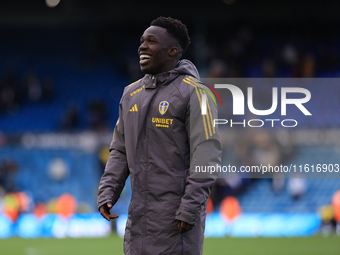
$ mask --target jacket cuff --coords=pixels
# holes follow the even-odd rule
[[[107,199],[103,201],[97,203],[98,210],[99,212],[99,208],[103,205],[109,202],[110,202],[114,205],[115,204],[111,201],[113,200]]]
[[[189,211],[182,208],[179,208],[176,213],[176,215],[175,219],[178,220],[185,222],[191,225],[195,225],[199,214],[199,212],[193,213]]]

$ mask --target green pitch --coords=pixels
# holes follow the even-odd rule
[[[204,255],[258,255],[331,255],[340,254],[340,237],[329,237],[325,238],[320,236],[305,238],[215,238],[209,238],[205,239],[204,251]],[[123,243],[122,239],[114,235],[106,238],[90,239],[22,239],[16,238],[4,239],[0,239],[0,255],[73,255],[77,254],[86,255],[123,255],[122,247]]]

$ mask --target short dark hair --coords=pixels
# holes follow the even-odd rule
[[[190,39],[186,25],[181,22],[180,20],[174,19],[170,17],[159,17],[151,22],[151,26],[157,26],[165,28],[169,34],[175,38],[178,42],[180,47],[181,47],[182,53],[185,51],[190,43]]]

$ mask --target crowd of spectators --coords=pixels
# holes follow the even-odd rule
[[[86,117],[86,125],[88,130],[95,132],[107,132],[110,130],[109,117],[108,111],[106,103],[101,101],[97,99],[92,99],[87,105],[87,116],[82,116],[78,106],[76,103],[71,103],[68,105],[66,110],[62,117],[60,127],[61,125],[60,131],[67,132],[74,132],[81,131],[81,119]]]
[[[0,77],[0,115],[5,116],[14,116],[20,113],[23,107],[34,104],[41,107],[45,106],[39,103],[51,103],[55,102],[55,98],[54,94],[57,89],[55,87],[53,78],[49,77],[42,78],[35,72],[31,70],[26,72],[23,78],[17,72],[15,67],[8,67]],[[86,123],[85,128],[92,131],[99,132],[109,130],[109,117],[106,103],[101,101],[100,99],[90,99],[86,108],[86,116],[83,116],[79,109],[79,105],[71,99],[65,107],[65,111],[61,118],[59,123],[55,125],[55,131],[70,132],[75,132],[83,130],[81,123],[82,121]]]
[[[30,103],[49,102],[53,99],[54,83],[52,78],[48,77],[41,79],[35,72],[31,70],[26,72],[25,76],[23,78],[19,76],[15,67],[8,67],[3,73],[0,78],[0,114],[17,115],[24,103]]]
[[[290,24],[280,27],[261,26],[260,28],[250,24],[244,25],[236,25],[224,34],[219,32],[224,30],[222,25],[210,26],[208,36],[202,37],[201,35],[200,46],[195,49],[191,53],[194,58],[199,60],[199,64],[206,70],[206,77],[264,77],[268,78],[275,77],[315,77],[330,76],[335,77],[340,75],[340,42],[334,25],[318,25]]]
[[[3,161],[0,161],[0,193],[14,192],[18,190],[17,189],[15,179],[16,174],[18,167],[17,163],[11,159],[7,159]]]

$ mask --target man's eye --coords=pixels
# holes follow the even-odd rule
[[[155,43],[155,41],[151,39],[148,39],[147,42],[150,43]],[[142,44],[146,41],[140,41],[140,44]]]

